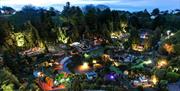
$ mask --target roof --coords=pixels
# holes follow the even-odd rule
[[[87,72],[86,75],[97,75],[96,72],[92,71],[93,72]]]

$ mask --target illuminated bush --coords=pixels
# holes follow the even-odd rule
[[[14,84],[3,84],[1,87],[2,90],[5,91],[13,91]]]

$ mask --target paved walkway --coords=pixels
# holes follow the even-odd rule
[[[60,62],[61,65],[63,65],[63,71],[69,73],[71,73],[67,67],[67,63],[68,65],[71,61],[71,59],[69,59],[73,56],[67,56],[69,57],[64,57]]]

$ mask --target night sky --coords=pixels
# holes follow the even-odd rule
[[[56,9],[61,10],[66,3],[68,1],[73,5],[82,7],[88,4],[92,4],[96,5],[101,4],[109,6],[112,9],[121,10],[134,11],[138,11],[146,9],[149,11],[150,11],[155,8],[159,8],[161,10],[167,10],[180,9],[180,0],[4,0],[0,0],[0,6],[10,6],[16,9],[16,10],[20,10],[24,5],[28,5],[30,4],[34,6],[48,8],[52,6]]]

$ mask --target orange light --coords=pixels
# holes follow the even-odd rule
[[[94,64],[93,67],[96,68],[101,68],[103,66],[100,64]]]
[[[151,78],[151,81],[154,83],[152,84],[157,84],[158,80],[158,79],[154,74]]]
[[[141,52],[144,51],[144,47],[137,44],[132,44],[132,48],[133,50]]]
[[[60,86],[57,87],[63,89],[66,87],[64,85],[60,85]]]
[[[108,54],[103,54],[102,56],[102,60],[107,61],[111,58],[110,57]]]
[[[82,64],[79,68],[80,71],[86,71],[90,69],[90,68],[87,62],[84,62],[83,65]]]
[[[168,65],[168,63],[166,59],[162,59],[157,63],[157,67],[160,68]]]
[[[174,52],[173,45],[171,44],[166,44],[168,43],[164,44],[163,48],[170,54]]]

